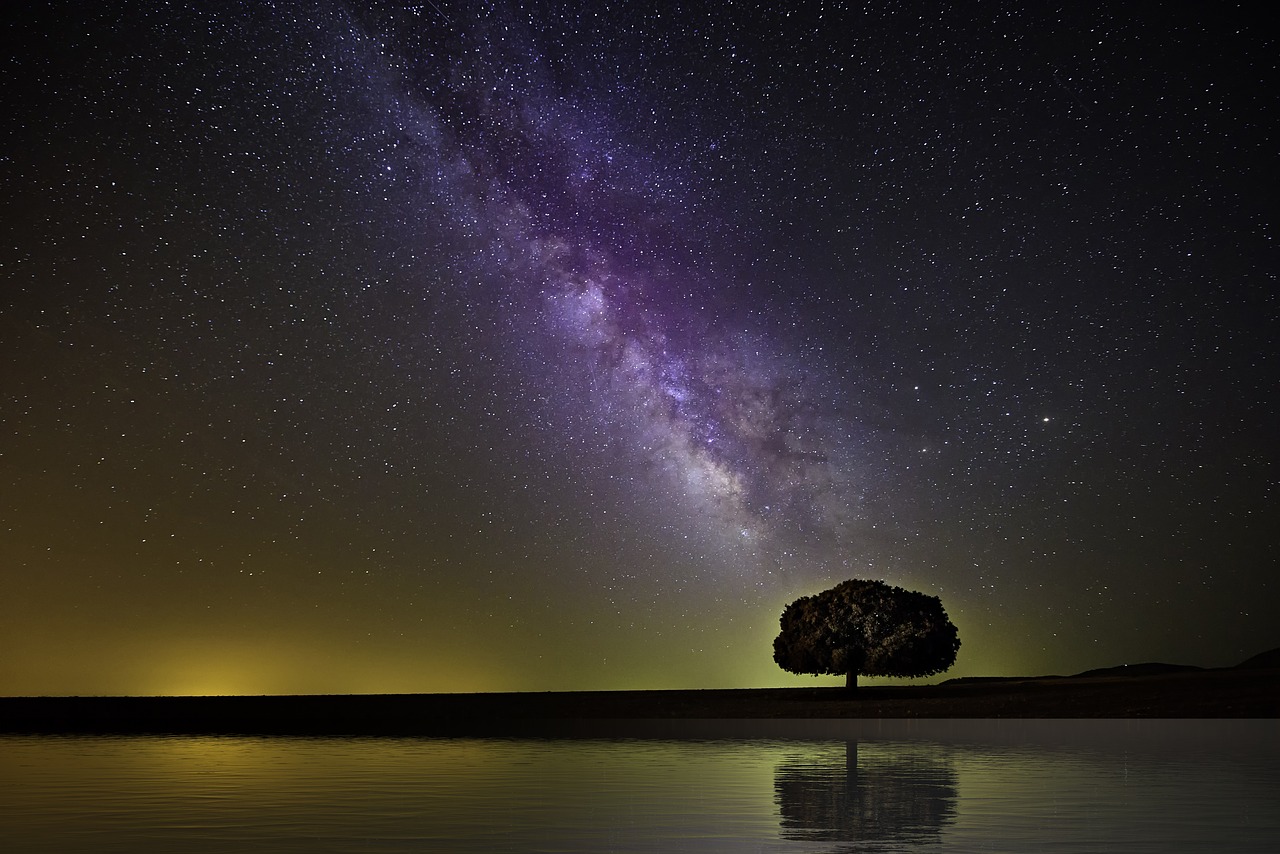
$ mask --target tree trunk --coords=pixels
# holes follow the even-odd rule
[[[846,689],[850,691],[856,691],[858,687],[857,684],[857,680],[858,674],[855,672],[846,673]]]

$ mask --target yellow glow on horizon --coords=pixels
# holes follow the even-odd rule
[[[219,639],[172,642],[149,663],[142,689],[127,693],[160,696],[189,696],[323,694],[462,693],[504,690],[505,675],[466,661],[418,660],[411,650],[345,649],[335,644],[320,646],[301,645],[296,642]]]

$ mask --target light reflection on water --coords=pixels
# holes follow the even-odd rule
[[[1280,738],[1276,721],[978,722],[830,723],[816,731],[773,721],[767,738],[712,738],[716,725],[701,723],[697,738],[529,739],[319,739],[200,737],[0,737],[0,846],[7,852],[315,851],[586,852],[1086,851],[1280,851]]]

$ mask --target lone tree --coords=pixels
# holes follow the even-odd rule
[[[905,677],[930,675],[944,671],[954,663],[960,644],[957,629],[950,621],[939,598],[873,581],[851,579],[816,595],[801,597],[787,606],[780,617],[781,631],[774,643],[774,660],[781,668],[791,673],[819,675],[845,675],[847,688],[856,689],[858,675]]]

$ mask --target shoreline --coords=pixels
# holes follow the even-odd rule
[[[1227,669],[1152,675],[1018,678],[953,682],[939,685],[863,687],[853,695],[841,687],[382,695],[283,695],[188,697],[0,697],[0,734],[184,734],[342,736],[578,735],[681,721],[759,721],[905,719],[1233,718],[1280,718],[1280,669]]]

